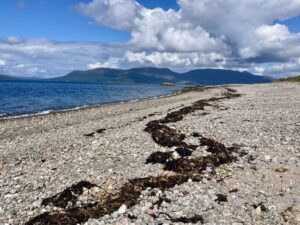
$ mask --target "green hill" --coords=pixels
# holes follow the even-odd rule
[[[166,82],[210,85],[233,84],[242,84],[265,83],[271,82],[272,78],[254,75],[250,73],[227,70],[209,69],[202,69],[194,70],[184,73],[177,73],[166,68],[157,68],[147,67],[145,68],[135,68],[127,70],[102,68],[84,71],[74,71],[62,77],[58,77],[50,80],[54,81],[75,82],[87,82],[128,84],[129,83],[142,83],[157,84]]]
[[[279,79],[276,81],[283,82],[300,82],[300,75],[298,76],[296,76],[284,78]]]

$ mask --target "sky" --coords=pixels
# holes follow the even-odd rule
[[[92,69],[100,67],[121,68],[144,67],[144,66],[167,67],[180,72],[201,68],[229,69],[243,71],[248,71],[254,74],[281,77],[300,74],[300,0],[184,0],[7,0],[0,0],[0,74],[31,77],[54,77],[64,75],[71,71]]]

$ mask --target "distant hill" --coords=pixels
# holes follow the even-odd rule
[[[11,80],[21,80],[22,78],[12,76],[4,75],[0,75],[0,81],[3,80],[1,81],[6,80],[4,81],[8,80],[6,81]]]
[[[300,82],[300,75],[298,76],[290,77],[278,79],[277,81],[282,82]]]
[[[36,81],[47,80],[42,78],[36,77],[22,77],[16,76],[4,75],[0,75],[0,81],[29,81],[31,82]]]
[[[232,84],[242,84],[265,83],[272,82],[272,78],[254,75],[247,72],[241,72],[229,70],[207,69],[202,69],[194,70],[184,73],[177,73],[166,68],[157,68],[147,67],[145,68],[136,68],[125,70],[118,69],[100,68],[84,71],[74,71],[62,77],[58,77],[50,80],[54,81],[77,82],[87,82],[110,83],[145,83],[158,84],[166,82],[193,84],[211,85]]]

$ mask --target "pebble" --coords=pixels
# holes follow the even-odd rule
[[[40,200],[36,200],[38,201],[33,202],[32,206],[35,208],[37,208],[41,206],[42,201]]]
[[[127,212],[127,207],[124,203],[118,210],[119,215],[120,214],[123,214]]]
[[[289,169],[287,167],[281,166],[282,167],[278,167],[274,170],[279,173],[284,173],[288,171]]]

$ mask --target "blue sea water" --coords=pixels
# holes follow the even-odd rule
[[[17,116],[45,112],[51,110],[63,110],[86,106],[101,105],[101,104],[119,102],[156,97],[170,94],[180,87],[168,87],[157,85],[141,84],[125,85],[111,84],[77,83],[49,82],[43,81],[0,81],[0,117]]]

